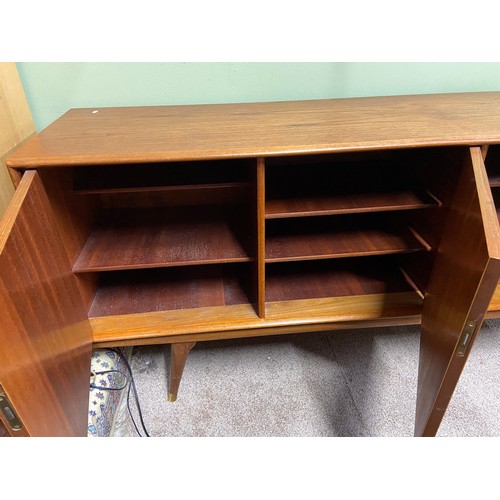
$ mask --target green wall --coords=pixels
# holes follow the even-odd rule
[[[18,63],[18,69],[37,128],[41,130],[71,107],[83,107],[242,102],[384,95],[500,90],[500,63],[351,63],[347,62],[331,63],[108,63],[26,63]]]

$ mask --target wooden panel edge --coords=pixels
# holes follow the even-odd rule
[[[20,209],[37,173],[33,170],[25,173],[22,180],[14,194],[10,204],[5,212],[3,217],[0,221],[0,253],[2,252],[15,222]]]
[[[498,217],[495,204],[493,198],[489,181],[484,163],[481,147],[471,147],[470,151],[472,163],[476,178],[477,184],[478,196],[482,219],[483,219],[487,249],[491,258],[496,259],[500,259],[500,225],[498,221]]]
[[[214,338],[222,338],[230,332],[240,332],[239,336],[251,335],[251,330],[259,331],[253,335],[268,335],[269,329],[280,328],[290,331],[296,330],[307,331],[315,326],[329,324],[332,329],[342,324],[342,329],[351,323],[389,321],[393,324],[397,324],[397,320],[392,323],[394,318],[416,317],[421,314],[422,298],[414,291],[388,294],[376,294],[318,299],[306,299],[267,304],[268,315],[265,320],[257,317],[252,306],[248,304],[231,306],[222,306],[164,312],[158,312],[90,318],[94,344],[125,342],[133,342],[129,345],[138,345],[155,342],[155,338],[173,338],[177,336],[187,337],[197,335],[207,339],[209,334]]]
[[[392,327],[406,325],[419,325],[421,322],[421,316],[417,314],[416,315],[400,316],[396,316],[389,318],[382,318],[370,320],[348,321],[335,321],[330,323],[306,324],[291,326],[277,327],[255,328],[240,330],[232,330],[217,332],[173,335],[139,339],[100,341],[94,341],[93,346],[95,348],[100,347],[156,345],[170,344],[180,342],[194,342],[224,340],[262,336],[270,336],[345,330],[381,327]]]
[[[257,254],[256,258],[257,262],[257,278],[258,282],[257,305],[257,311],[260,318],[265,318],[265,258],[265,200],[266,196],[265,187],[265,158],[257,158],[257,180],[256,184],[257,192],[256,194],[257,198]]]

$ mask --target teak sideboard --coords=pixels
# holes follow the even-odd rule
[[[0,226],[0,393],[2,422],[12,435],[86,435],[91,347],[171,344],[169,399],[174,401],[188,353],[198,341],[422,323],[415,423],[415,436],[435,435],[484,318],[500,316],[500,229],[495,202],[500,196],[500,93],[489,92],[239,104],[73,109],[21,146],[6,160],[17,190]]]

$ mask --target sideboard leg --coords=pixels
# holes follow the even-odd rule
[[[191,349],[195,346],[196,342],[187,342],[183,343],[177,343],[171,344],[170,369],[170,374],[168,384],[168,402],[174,402],[177,398],[177,394],[187,357]]]

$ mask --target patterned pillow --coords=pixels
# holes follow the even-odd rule
[[[124,363],[119,356],[115,352],[103,349],[94,351],[91,360],[91,369],[88,420],[88,437],[106,437],[110,436],[111,431],[114,419],[122,394],[125,390],[108,390],[124,388],[128,379],[127,369]],[[124,349],[119,350],[126,356],[131,354]]]

